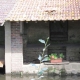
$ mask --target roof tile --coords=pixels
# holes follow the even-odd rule
[[[5,19],[5,18],[10,11],[13,7],[14,3],[15,5],[16,0],[0,0],[0,25],[4,23]]]
[[[45,20],[43,21],[50,20],[76,20],[80,19],[80,0],[18,0],[18,1],[15,5],[12,10],[9,14],[6,19],[7,20],[14,21],[12,20],[17,21],[24,21],[24,20],[28,21],[32,20],[33,21],[39,20],[37,21]]]

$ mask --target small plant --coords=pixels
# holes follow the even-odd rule
[[[49,68],[41,68],[41,63],[45,61],[48,61],[48,55],[46,54],[45,53],[46,50],[50,44],[48,43],[49,41],[49,36],[46,40],[40,39],[39,40],[40,43],[44,44],[44,47],[41,53],[40,55],[39,53],[38,60],[40,61],[40,65],[37,67],[36,64],[33,63],[30,65],[34,66],[38,69],[38,73],[37,74],[39,77],[36,79],[41,79],[43,76],[44,78],[43,73]],[[37,80],[35,79],[30,79],[33,80]]]
[[[60,53],[59,58],[64,58],[64,57],[63,53]]]
[[[49,60],[53,59],[57,59],[58,57],[56,53],[51,53],[48,58]]]
[[[64,56],[63,53],[61,53],[58,55],[57,53],[53,53],[48,56],[49,55],[45,54],[46,49],[47,49],[50,44],[49,43],[49,36],[46,40],[40,39],[39,40],[40,43],[44,44],[44,47],[41,53],[40,55],[39,53],[38,60],[40,61],[40,65],[38,67],[36,64],[32,63],[31,65],[35,67],[36,67],[36,68],[38,71],[37,76],[38,74],[38,78],[34,79],[34,78],[30,80],[36,80],[40,79],[44,77],[43,75],[45,71],[49,71],[54,72],[58,69],[55,68],[51,70],[50,70],[47,68],[46,67],[42,68],[41,67],[41,63],[45,61],[48,61],[52,59],[53,60],[61,59],[65,57]],[[55,60],[55,62],[56,62],[56,61]]]
[[[50,62],[52,63],[57,62],[55,63],[59,62],[62,62],[62,60],[64,57],[63,53],[61,53],[58,55],[57,53],[53,53],[49,55],[48,60],[52,61]]]
[[[61,59],[65,57],[64,56],[63,53],[61,53],[58,55],[57,53],[53,53],[49,55],[48,60],[52,59],[56,59],[61,58]]]

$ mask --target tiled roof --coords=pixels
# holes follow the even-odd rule
[[[34,21],[39,20],[37,21],[45,20],[43,21],[52,20],[76,20],[80,19],[80,0],[19,0],[15,5],[14,7],[7,17],[6,20],[15,21],[25,21],[23,20],[28,21],[32,21],[30,20]]]
[[[13,7],[13,6],[16,1],[17,0],[0,0],[0,25],[2,25],[4,23],[5,19],[5,18],[10,11]]]

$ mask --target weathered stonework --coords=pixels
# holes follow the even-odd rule
[[[66,48],[66,52],[67,60],[72,61],[80,61],[80,44],[77,43],[80,43],[80,20],[78,21],[69,21],[68,26],[68,42],[70,43]]]
[[[76,21],[69,21],[68,24],[68,41],[75,42],[80,42],[80,20]]]
[[[34,46],[32,47],[31,45],[30,47],[26,47],[26,52],[24,54],[24,63],[33,63],[31,62],[35,63],[39,63],[38,57],[40,53],[42,53],[43,46]],[[47,50],[46,49],[45,54],[47,54]]]
[[[43,73],[48,75],[52,73],[52,74],[54,73],[59,75],[61,75],[61,72],[66,74],[65,75],[72,75],[73,73],[74,75],[78,75],[80,73],[80,63],[73,62],[73,63],[67,63],[67,64],[66,63],[58,65],[55,64],[55,65],[52,64],[51,66],[50,64],[45,65],[43,62],[42,64],[35,64],[36,66],[33,66],[29,64],[25,64],[25,65],[23,65],[23,74],[34,74],[38,72],[38,68],[36,68],[40,66],[40,68],[44,69],[43,68],[49,68]],[[54,71],[54,69],[56,70]],[[38,66],[36,67],[36,66]],[[62,70],[64,70],[62,71]]]
[[[5,46],[6,44],[5,49],[5,65],[7,66],[6,69],[7,74],[9,72],[17,72],[24,71],[24,69],[27,73],[29,68],[30,70],[30,66],[26,66],[26,68],[23,64],[23,58],[24,58],[24,62],[32,62],[32,61],[37,59],[39,53],[42,52],[43,46],[44,45],[40,45],[41,43],[37,40],[41,38],[42,39],[46,39],[49,35],[49,25],[47,21],[47,23],[43,22],[38,22],[40,23],[36,22],[38,23],[33,22],[25,23],[28,25],[22,25],[25,26],[23,32],[23,34],[20,34],[20,26],[21,26],[20,22],[12,22],[8,24],[7,22],[7,27],[5,27],[5,33],[6,31],[5,35],[6,37],[5,44],[6,42]],[[76,45],[75,47],[74,42],[79,42],[80,38],[79,37],[80,29],[79,25],[80,27],[80,23],[79,21],[73,22],[70,21],[68,24],[68,41],[73,43],[73,45],[69,44],[71,45],[66,46],[66,60],[79,61],[80,61],[80,45]],[[76,74],[76,71],[80,71],[78,67],[79,66],[80,68],[80,65],[75,63],[70,63],[70,64],[65,66],[65,67],[68,71],[69,72],[73,72],[73,73],[75,72]],[[32,72],[34,72],[35,69],[32,68]],[[46,49],[46,53],[48,52]],[[69,69],[69,70],[67,69],[68,67]],[[7,64],[10,63],[9,65]],[[24,57],[23,56],[24,54]]]
[[[16,72],[23,71],[22,64],[23,66],[23,43],[22,36],[20,34],[20,22],[11,22],[11,66],[12,64],[11,69],[12,72]]]

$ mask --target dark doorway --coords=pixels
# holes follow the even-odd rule
[[[52,21],[49,23],[50,31],[50,40],[51,44],[52,42],[56,43],[55,42],[61,43],[59,42],[67,41],[68,39],[68,28],[66,20],[65,22],[61,21],[55,21],[57,22]]]
[[[2,67],[0,67],[0,74],[5,74],[5,65]]]
[[[1,61],[5,61],[5,31],[4,26],[0,26],[0,59]],[[5,74],[5,66],[1,67],[0,68],[0,74]],[[4,63],[4,65],[5,65],[5,64]]]
[[[48,50],[49,55],[51,53],[57,53],[58,54],[63,53],[65,57],[63,58],[66,59],[66,46],[62,45],[68,40],[68,28],[67,21],[63,22],[64,21],[51,21],[49,22],[50,36],[50,42],[51,44]]]

